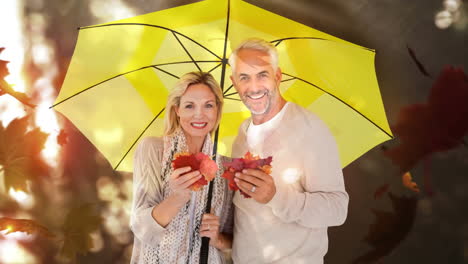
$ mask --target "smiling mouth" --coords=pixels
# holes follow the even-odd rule
[[[194,123],[190,123],[192,127],[196,128],[197,129],[202,129],[206,127],[208,123],[206,122],[192,122]]]
[[[266,95],[266,92],[263,93],[254,95],[247,95],[247,97],[253,100],[258,100],[262,98]]]

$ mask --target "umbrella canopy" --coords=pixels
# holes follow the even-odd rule
[[[137,143],[142,137],[162,135],[164,110],[168,93],[180,76],[187,72],[199,70],[209,72],[222,84],[225,102],[218,140],[218,153],[229,156],[240,123],[251,114],[240,100],[228,77],[231,73],[227,59],[231,52],[242,40],[252,37],[262,38],[275,44],[278,49],[283,78],[280,88],[285,99],[299,104],[320,116],[329,126],[337,141],[343,167],[359,157],[370,149],[392,137],[386,117],[374,69],[374,51],[345,41],[249,4],[240,0],[207,0],[191,4],[103,24],[80,28],[74,54],[61,90],[53,107],[69,118],[109,161],[116,170],[132,171],[133,152]]]

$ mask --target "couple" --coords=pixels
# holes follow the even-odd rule
[[[234,263],[322,263],[328,248],[327,227],[341,225],[346,219],[348,200],[335,141],[325,124],[314,115],[303,108],[282,98],[279,89],[282,74],[278,66],[278,53],[273,45],[261,39],[248,39],[233,51],[229,61],[232,71],[231,80],[243,102],[251,112],[252,117],[243,122],[233,145],[233,157],[241,157],[248,151],[263,158],[273,156],[271,176],[259,170],[249,169],[236,175],[236,182],[240,189],[252,197],[248,199],[230,191],[220,169],[213,181],[212,214],[203,213],[206,203],[207,185],[196,193],[187,188],[202,177],[199,171],[188,172],[191,167],[172,169],[171,162],[175,153],[183,152],[212,154],[211,134],[219,124],[223,102],[221,88],[209,73],[189,73],[183,76],[169,95],[166,111],[164,138],[143,138],[136,151],[135,157],[133,206],[130,225],[135,237],[135,241],[131,263],[198,263],[201,237],[210,237],[209,263],[225,263],[223,251],[231,249]],[[222,168],[222,157],[217,157],[218,167]]]

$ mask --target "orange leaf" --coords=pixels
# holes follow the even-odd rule
[[[405,187],[415,192],[419,192],[420,191],[418,186],[417,183],[416,183],[412,181],[412,177],[410,173],[411,172],[407,172],[402,175],[402,182]]]
[[[205,176],[205,177],[207,181],[211,181],[215,176],[217,171],[218,171],[218,167],[215,161],[208,158],[203,160],[202,159],[200,166],[200,173]]]
[[[47,229],[48,228],[43,227],[33,220],[25,219],[14,219],[6,217],[2,217],[0,220],[0,230],[7,230],[6,234],[17,232],[24,232],[30,235],[35,234],[48,238],[53,238],[56,236]]]

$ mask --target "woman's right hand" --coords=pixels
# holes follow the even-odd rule
[[[198,170],[190,172],[191,168],[190,166],[179,168],[174,170],[171,175],[169,181],[169,187],[181,203],[186,203],[190,198],[191,191],[189,188],[192,184],[199,180],[202,176]]]

